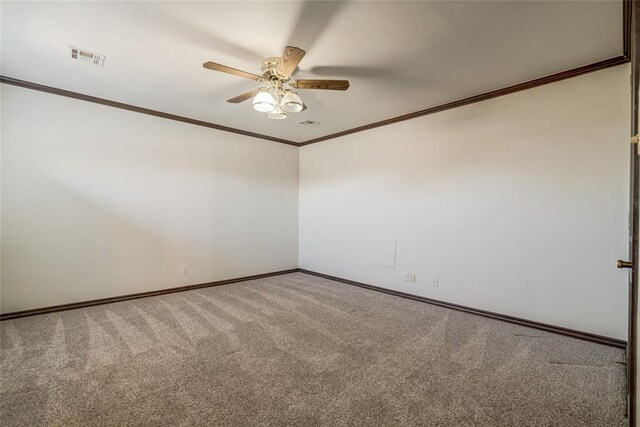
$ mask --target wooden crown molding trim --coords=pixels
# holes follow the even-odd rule
[[[364,131],[440,112],[461,107],[499,97],[530,89],[552,83],[604,69],[624,64],[629,62],[628,57],[622,55],[616,57],[550,75],[477,95],[459,100],[384,120],[353,128],[302,142],[298,146],[304,146]]]
[[[572,69],[466,98],[383,120],[300,142],[270,136],[168,113],[61,89],[0,75],[0,82],[17,86],[122,109],[167,119],[242,135],[300,147],[408,120],[464,106],[548,84],[604,69],[624,64],[630,61],[631,49],[631,27],[633,0],[623,0],[623,54],[619,56]]]
[[[301,142],[297,142],[225,126],[150,109],[66,90],[22,80],[0,75],[0,83],[3,83],[89,102],[176,121],[223,131],[276,142],[293,146],[300,147],[368,130],[449,110],[526,90],[608,68],[618,66],[629,62],[629,58],[625,55],[616,57],[550,75],[470,97],[403,115],[357,127]]]
[[[590,333],[552,325],[507,315],[442,301],[435,299],[424,297],[384,288],[351,280],[303,269],[298,269],[299,272],[355,286],[421,302],[465,312],[506,322],[567,336],[610,346],[623,349],[626,349],[626,341]]]
[[[580,67],[546,76],[485,93],[407,114],[357,127],[301,142],[298,146],[304,146],[344,136],[351,134],[416,118],[464,106],[540,86],[607,68],[617,66],[629,62],[631,55],[631,27],[633,0],[622,0],[623,6],[623,54],[619,56]]]
[[[297,142],[243,130],[181,116],[119,102],[66,90],[0,75],[0,83],[3,83],[25,88],[80,100],[121,109],[171,120],[228,132],[275,142],[295,146],[299,145]]]
[[[204,283],[137,293],[118,296],[64,304],[33,309],[24,310],[0,314],[0,321],[42,314],[62,311],[117,302],[149,297],[204,288],[224,285],[242,282],[280,275],[297,272],[298,268],[236,278]]]

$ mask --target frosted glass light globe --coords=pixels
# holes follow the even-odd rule
[[[258,111],[267,113],[273,111],[276,107],[276,103],[274,97],[268,92],[264,91],[260,91],[255,97],[253,101],[253,108]]]
[[[284,111],[288,113],[296,113],[302,111],[303,105],[301,98],[294,92],[289,92],[284,95],[281,101],[280,107]]]
[[[278,108],[274,111],[268,114],[268,118],[277,120],[281,120],[286,118],[287,116],[287,114]]]

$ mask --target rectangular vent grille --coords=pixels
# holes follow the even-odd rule
[[[102,66],[104,65],[105,56],[100,54],[81,49],[75,47],[69,46],[68,51],[69,56],[73,59],[91,63],[95,65]]]
[[[316,126],[320,125],[320,122],[309,120],[305,120],[298,123],[301,125],[308,126]]]

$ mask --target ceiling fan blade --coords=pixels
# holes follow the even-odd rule
[[[278,73],[286,77],[292,76],[291,75],[305,55],[306,53],[305,51],[296,47],[286,46],[282,54],[278,68]]]
[[[333,20],[348,3],[345,1],[304,1],[300,7],[297,18],[288,37],[288,41],[302,47],[308,51],[310,51],[317,41],[321,39],[323,34],[330,25]]]
[[[212,70],[226,73],[246,78],[258,81],[262,81],[264,77],[254,74],[250,73],[230,67],[212,62],[207,62],[203,64],[203,67]]]
[[[350,85],[348,80],[298,80],[293,83],[293,86],[299,89],[311,89],[334,90],[341,90],[343,91],[348,89]]]
[[[237,96],[227,100],[227,102],[232,103],[239,103],[254,97],[257,95],[261,88],[257,88],[250,91]]]

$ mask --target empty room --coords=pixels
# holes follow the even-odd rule
[[[262,1],[0,1],[0,426],[638,426],[637,359],[639,166],[640,4],[635,1]]]

